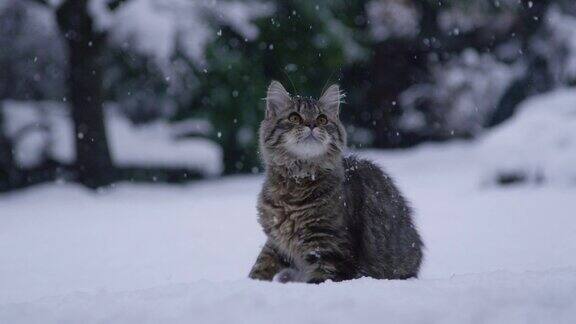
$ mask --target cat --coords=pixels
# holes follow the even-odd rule
[[[423,243],[413,222],[411,209],[389,176],[373,163],[353,156],[342,157],[346,146],[346,132],[339,118],[340,103],[343,96],[338,85],[330,85],[318,100],[290,95],[278,81],[272,81],[267,90],[265,116],[260,126],[259,137],[260,150],[266,169],[266,176],[257,204],[259,222],[268,238],[249,274],[249,278],[269,281],[319,283],[329,280],[338,281],[358,278],[366,276],[379,279],[405,279],[417,277],[423,256]]]

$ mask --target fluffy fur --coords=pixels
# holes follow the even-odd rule
[[[266,168],[266,178],[258,202],[259,221],[268,238],[249,275],[253,279],[318,283],[329,279],[337,281],[367,276],[375,278],[404,279],[417,276],[423,256],[423,244],[413,223],[410,208],[390,177],[379,168],[368,161],[352,157],[343,158],[342,153],[346,146],[346,133],[339,119],[339,108],[342,95],[337,85],[330,86],[318,100],[290,95],[279,82],[273,81],[269,87],[266,100],[266,116],[260,126],[260,148]]]

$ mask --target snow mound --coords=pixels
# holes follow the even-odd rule
[[[531,98],[521,104],[516,115],[512,117],[509,121],[487,133],[478,144],[478,154],[493,157],[484,159],[487,172],[499,178],[508,176],[532,182],[547,182],[576,184],[576,89],[564,89]]]
[[[6,100],[0,106],[0,113],[4,118],[3,124],[6,136],[10,139],[14,146],[14,155],[16,164],[22,168],[27,168],[38,166],[48,157],[64,163],[72,163],[75,159],[73,131],[73,126],[69,119],[69,115],[64,105],[50,101],[35,102]]]
[[[359,323],[542,323],[571,323],[576,314],[576,269],[571,268],[538,273],[515,273],[502,272],[456,276],[450,279],[436,280],[388,281],[365,278],[347,282],[317,285],[268,283],[244,280],[216,283],[204,281],[187,284],[180,284],[122,293],[82,293],[46,298],[32,302],[0,306],[0,322],[9,323],[23,322],[30,323],[191,323],[350,323],[351,319]]]
[[[159,121],[141,126],[135,126],[127,119],[117,114],[109,112],[107,120],[107,124],[113,160],[118,165],[155,165],[195,169],[200,170],[204,175],[211,176],[219,175],[223,171],[222,160],[222,151],[219,145],[210,140],[198,137],[174,138],[174,131],[169,123],[163,121]]]
[[[207,176],[219,175],[222,171],[222,150],[218,144],[205,138],[187,136],[188,133],[205,134],[211,130],[209,123],[196,120],[181,122],[175,125],[162,121],[137,126],[121,115],[112,107],[108,107],[106,114],[106,125],[112,157],[117,166],[145,166],[186,168],[196,170]],[[0,113],[3,114],[6,134],[14,144],[15,161],[19,167],[28,168],[40,165],[46,159],[52,159],[64,163],[73,163],[75,159],[74,140],[74,129],[67,106],[61,103],[50,101],[37,102],[23,101],[4,101],[0,108]]]

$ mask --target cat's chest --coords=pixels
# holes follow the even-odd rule
[[[295,235],[300,223],[306,218],[309,218],[314,216],[311,210],[302,209],[290,204],[278,200],[275,204],[268,206],[264,215],[265,221],[268,232],[273,236],[277,238],[283,238],[288,239]]]
[[[325,202],[308,195],[295,192],[281,192],[272,196],[263,204],[262,209],[261,221],[263,224],[267,233],[273,237],[283,240],[289,240],[294,239],[297,235],[315,222],[319,221],[323,216],[321,205]]]
[[[321,219],[322,215],[315,212],[313,208],[307,208],[303,209],[292,205],[277,205],[267,211],[266,215],[267,225],[264,226],[268,236],[279,251],[289,259],[297,262],[299,253],[297,252],[301,249],[302,243],[302,238],[306,236],[313,228],[312,224],[317,220]]]

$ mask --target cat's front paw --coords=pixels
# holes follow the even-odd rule
[[[322,269],[318,268],[308,273],[304,281],[307,283],[315,284],[319,284],[324,282],[328,280],[332,280],[336,279],[328,272]]]
[[[319,284],[324,282],[328,279],[322,278],[312,278],[307,280],[307,283],[314,284]]]
[[[273,277],[273,281],[282,283],[293,282],[300,282],[301,280],[301,275],[299,271],[295,269],[291,268],[285,268],[281,270]]]

